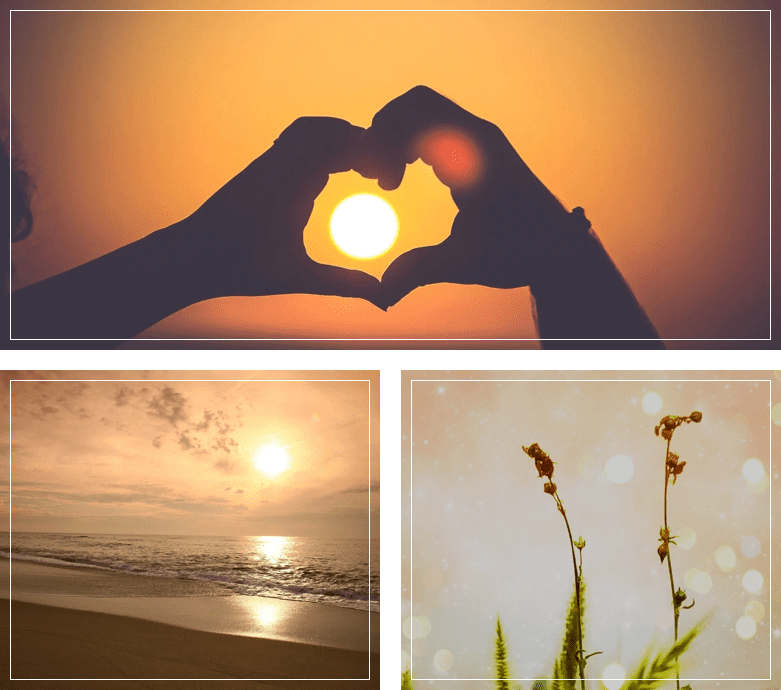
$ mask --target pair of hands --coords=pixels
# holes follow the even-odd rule
[[[211,296],[266,295],[299,293],[362,297],[385,310],[417,287],[442,282],[509,288],[529,285],[550,237],[545,229],[567,213],[532,173],[496,126],[475,116],[429,88],[418,86],[381,108],[367,130],[335,118],[303,117],[284,130],[272,147],[217,192],[185,222],[187,242],[199,257]],[[328,182],[329,174],[353,169],[390,191],[401,184],[406,166],[420,158],[432,167],[438,178],[449,187],[458,210],[449,237],[439,245],[411,250],[394,260],[380,281],[360,271],[319,264],[307,255],[302,238],[315,201]],[[453,161],[461,146],[467,149],[466,175],[461,161]],[[444,146],[431,145],[431,133],[444,132]],[[455,132],[455,150],[447,141]]]

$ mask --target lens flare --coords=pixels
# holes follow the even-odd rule
[[[453,188],[469,188],[479,182],[484,172],[484,161],[479,147],[468,134],[454,128],[438,128],[427,132],[419,140],[419,154],[424,163],[431,165],[436,176],[447,186]]]

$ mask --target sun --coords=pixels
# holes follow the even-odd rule
[[[357,259],[372,259],[384,254],[395,243],[399,230],[398,219],[394,210],[388,202],[374,194],[364,193],[352,195],[340,202],[332,213],[330,221],[330,232],[333,242],[344,254]]]
[[[257,470],[265,474],[270,477],[275,477],[287,470],[290,465],[290,457],[285,449],[276,445],[267,445],[260,448],[253,457],[253,462]]]

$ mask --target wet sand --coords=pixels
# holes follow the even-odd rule
[[[282,641],[205,632],[134,618],[13,601],[11,605],[11,679],[266,679],[258,683],[258,687],[297,690],[334,687],[334,681],[296,680],[337,678],[370,679],[345,681],[345,686],[352,688],[379,688],[379,655],[362,652]],[[8,600],[1,600],[0,615],[7,621]],[[149,687],[145,684],[123,681],[122,688]],[[211,687],[216,684],[190,684],[188,688]],[[39,687],[34,683],[26,683],[26,687]]]

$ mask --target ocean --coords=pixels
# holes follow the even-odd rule
[[[18,560],[76,568],[88,568],[151,577],[219,583],[229,593],[318,603],[367,611],[379,611],[379,540],[314,538],[267,536],[217,537],[187,536],[72,534],[14,532],[10,541],[7,532],[0,534],[0,557]]]

